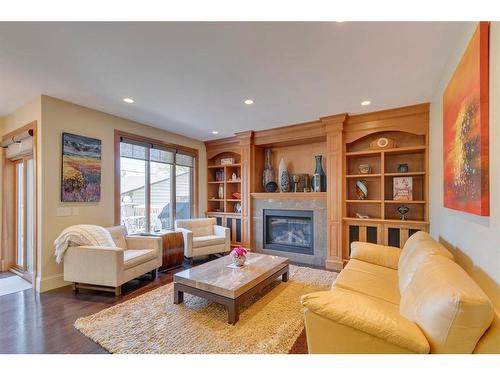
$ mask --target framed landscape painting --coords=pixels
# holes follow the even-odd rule
[[[444,142],[443,146],[444,158],[444,207],[484,216],[489,216],[489,162],[488,158],[489,148],[488,120],[489,110],[488,106],[489,74],[489,22],[480,22],[459,63],[444,93],[443,100],[443,116]]]
[[[62,171],[61,202],[96,202],[100,201],[101,174],[101,140],[86,137],[67,133],[62,133]]]

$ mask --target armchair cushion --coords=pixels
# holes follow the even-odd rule
[[[351,252],[350,257],[356,259],[377,265],[387,267],[394,269],[398,269],[398,263],[401,250],[395,247],[355,241],[351,245]]]
[[[224,244],[226,240],[225,236],[209,235],[205,236],[203,236],[193,237],[192,242],[193,240],[193,248],[197,248],[215,245]]]
[[[214,234],[214,230],[213,226],[216,225],[216,218],[203,218],[201,219],[194,219],[176,220],[175,224],[176,228],[182,228],[187,229],[193,232],[193,237],[198,237],[212,235]]]
[[[426,338],[416,324],[406,319],[400,315],[398,307],[393,304],[358,293],[340,288],[335,288],[330,291],[315,292],[302,297],[302,304],[308,309],[321,316],[338,323],[352,328],[378,338],[416,353],[429,353],[429,345]]]
[[[138,265],[154,259],[157,257],[157,249],[145,249],[143,250],[124,250],[124,268],[129,269],[134,267]]]
[[[115,227],[110,227],[106,228],[110,234],[113,240],[117,247],[118,247],[125,250],[127,249],[127,241],[126,243],[127,230],[125,226],[113,226]]]

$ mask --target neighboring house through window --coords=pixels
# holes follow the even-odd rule
[[[142,137],[120,136],[119,143],[120,224],[126,226],[129,233],[152,232],[173,229],[175,219],[186,219],[193,217],[194,205],[194,182],[195,154],[175,148],[175,146],[146,141]]]

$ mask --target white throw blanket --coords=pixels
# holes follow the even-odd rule
[[[108,230],[103,227],[95,225],[77,225],[71,226],[63,230],[56,240],[54,241],[56,261],[59,263],[63,260],[64,254],[68,247],[73,245],[80,246],[92,246],[115,247],[116,246]]]

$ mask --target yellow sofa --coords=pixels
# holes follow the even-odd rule
[[[311,353],[500,353],[500,323],[491,301],[465,271],[453,261],[453,255],[425,232],[418,232],[409,238],[402,250],[398,248],[354,241],[351,246],[351,259],[340,273],[329,291],[316,292],[301,297],[304,309],[308,348]]]

